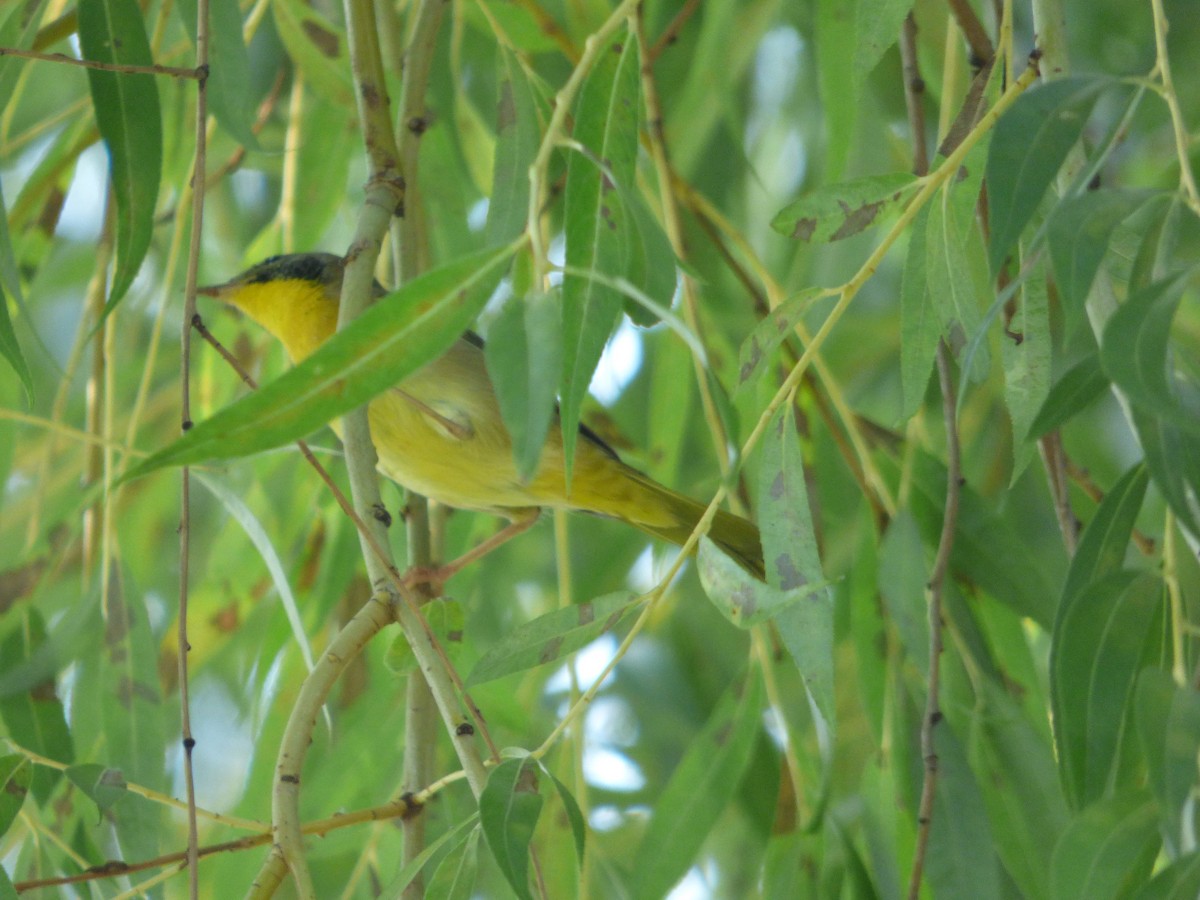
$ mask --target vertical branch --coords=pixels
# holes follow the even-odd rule
[[[904,21],[901,38],[899,43],[902,61],[906,106],[913,147],[913,171],[916,176],[924,176],[928,171],[928,153],[925,132],[925,119],[923,101],[925,90],[925,83],[920,73],[916,50],[917,27],[911,10]]]
[[[437,36],[446,4],[443,0],[421,0],[412,15],[411,38],[404,52],[399,118],[396,130],[400,171],[404,187],[404,200],[398,217],[393,220],[393,254],[398,285],[415,278],[421,270],[422,217],[416,213],[420,198],[418,174],[421,138],[427,127],[426,90],[436,47]],[[403,790],[414,791],[433,780],[434,751],[436,738],[437,707],[429,685],[421,670],[412,671],[406,685],[405,735],[403,769]],[[406,517],[408,564],[425,568],[433,563],[434,553],[428,503],[425,498],[410,491],[406,492]],[[410,863],[424,851],[426,816],[416,815],[403,818],[403,863]],[[419,872],[404,890],[405,900],[419,900],[424,894],[423,877]],[[423,600],[431,598],[427,584],[418,587]]]
[[[938,758],[934,741],[934,730],[941,717],[939,700],[940,682],[940,660],[943,639],[941,618],[942,592],[954,539],[961,487],[961,459],[956,413],[956,399],[947,344],[942,339],[937,348],[937,366],[942,396],[947,446],[947,489],[941,534],[937,554],[928,587],[927,610],[928,615],[929,651],[927,697],[921,728],[921,750],[924,763],[924,776],[918,811],[918,835],[908,893],[909,900],[917,900],[931,829],[938,768]],[[905,90],[914,150],[914,174],[924,177],[929,167],[925,148],[924,119],[921,103],[924,83],[918,68],[916,52],[916,27],[911,12],[905,21],[900,40]]]
[[[921,748],[924,765],[924,777],[918,812],[918,836],[908,893],[909,900],[914,900],[918,897],[931,828],[938,769],[938,758],[934,742],[934,730],[942,717],[939,702],[940,674],[940,659],[943,643],[941,616],[943,589],[953,546],[962,484],[960,448],[956,415],[956,397],[947,345],[942,340],[937,349],[937,366],[942,396],[947,445],[947,490],[943,516],[943,524],[932,574],[928,585],[929,681],[921,731]]]
[[[195,153],[192,177],[193,202],[189,254],[185,279],[185,300],[181,338],[181,430],[185,432],[192,427],[190,402],[191,323],[196,307],[197,272],[202,233],[206,175],[208,43],[209,0],[197,0],[196,53],[197,89]],[[190,469],[185,466],[181,471],[180,576],[178,622],[178,674],[185,787],[188,809],[188,852],[189,892],[192,900],[197,900],[199,893],[198,865],[199,851],[193,760],[195,741],[191,731],[188,662],[189,645],[187,624],[190,568]]]

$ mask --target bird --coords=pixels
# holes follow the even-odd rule
[[[495,514],[510,520],[513,534],[530,526],[543,508],[562,508],[620,520],[649,535],[680,546],[687,540],[707,506],[668,488],[626,463],[594,431],[580,424],[571,479],[568,487],[561,426],[556,412],[538,464],[531,477],[521,478],[486,364],[483,340],[468,330],[440,356],[369,402],[368,420],[381,474],[404,487],[451,507]],[[272,256],[223,283],[199,288],[197,293],[236,308],[279,341],[293,365],[304,360],[335,332],[345,260],[330,253],[311,252]],[[748,572],[762,581],[764,568],[759,529],[747,519],[718,509],[707,533],[711,540]],[[376,281],[375,299],[386,293]],[[499,534],[488,546],[501,542]]]

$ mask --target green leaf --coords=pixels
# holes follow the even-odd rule
[[[121,771],[96,764],[89,763],[72,766],[65,770],[66,777],[97,805],[101,813],[106,811],[127,794],[127,783]]]
[[[447,859],[460,847],[479,832],[479,814],[475,812],[459,823],[442,834],[402,867],[379,895],[386,900],[402,900],[405,890],[432,859],[444,853],[442,860]],[[428,896],[438,896],[429,892]]]
[[[930,206],[926,204],[917,214],[910,229],[901,287],[901,378],[903,394],[902,419],[906,421],[917,412],[925,396],[939,341],[942,335],[942,322],[938,303],[930,290],[928,275]]]
[[[1110,318],[1104,330],[1100,354],[1101,363],[1109,376],[1126,394],[1132,403],[1148,412],[1170,419],[1195,436],[1200,436],[1200,385],[1185,380],[1183,374],[1175,374],[1170,343],[1170,330],[1181,298],[1196,272],[1192,270],[1152,285],[1129,296]]]
[[[904,20],[913,7],[911,0],[858,0],[855,21],[855,35],[854,72],[859,82],[864,82],[888,49],[895,45],[899,38]]]
[[[1105,496],[1087,529],[1083,532],[1070,566],[1064,586],[1060,607],[1089,585],[1122,569],[1130,544],[1130,538],[1144,498],[1149,477],[1144,464],[1131,467]]]
[[[773,359],[775,351],[789,335],[793,334],[796,325],[812,306],[815,301],[829,294],[824,288],[808,288],[789,298],[769,313],[742,343],[739,353],[739,368],[738,389],[759,378]]]
[[[74,749],[62,702],[58,697],[53,669],[58,667],[52,665],[41,682],[30,686],[27,691],[0,696],[0,716],[9,735],[27,750],[58,761],[68,763],[74,761]],[[0,657],[4,660],[6,673],[20,665],[34,662],[43,652],[57,649],[48,640],[44,620],[35,607],[28,606],[9,613],[9,620],[21,623],[0,641]],[[39,803],[47,802],[59,776],[52,768],[40,767],[34,771],[32,789]]]
[[[339,208],[346,200],[347,180],[352,158],[357,159],[362,151],[362,140],[358,124],[351,110],[330,101],[319,93],[305,94],[303,115],[290,121],[289,126],[298,130],[298,145],[295,149],[296,167],[293,237],[294,247],[313,248],[321,245]],[[284,252],[282,245],[251,258],[264,258],[272,252]]]
[[[498,642],[492,645],[475,666],[465,684],[469,687],[560,659],[575,652],[611,629],[637,604],[637,597],[627,590],[604,595],[586,603],[570,605],[545,614],[509,632]]]
[[[1139,675],[1134,712],[1142,751],[1146,760],[1149,785],[1157,800],[1160,813],[1160,826],[1165,837],[1168,856],[1176,856],[1191,845],[1199,822],[1194,802],[1198,779],[1196,761],[1200,743],[1200,694],[1190,688],[1178,686],[1170,674],[1162,670],[1147,668]]]
[[[209,0],[209,75],[206,83],[210,110],[224,129],[241,145],[252,150],[260,149],[252,130],[255,116],[255,100],[248,88],[252,83],[249,55],[243,37],[243,24],[237,0]],[[197,24],[197,0],[179,0],[177,10],[190,40],[195,44]]]
[[[910,192],[918,183],[913,175],[906,173],[890,173],[884,175],[868,176],[837,184],[822,186],[787,206],[776,215],[770,224],[777,232],[799,240],[814,243],[832,242],[853,236],[876,224],[882,216],[909,198]]]
[[[1053,622],[1058,591],[1049,581],[1025,537],[1000,518],[987,501],[969,485],[964,485],[960,495],[959,512],[951,563],[952,571],[978,585],[994,598],[1020,615],[1029,617],[1047,627]],[[917,452],[913,468],[912,511],[927,547],[936,547],[942,527],[946,486],[946,470],[943,464],[927,453]],[[1012,560],[1022,560],[1022,565],[1013,565]]]
[[[782,590],[766,584],[754,577],[705,535],[700,541],[697,564],[701,584],[709,598],[726,619],[739,628],[750,628],[778,618],[808,597],[815,603],[820,593],[830,584],[824,579],[815,583],[805,583],[793,589]],[[805,643],[803,657],[808,657],[818,646],[810,647]],[[814,660],[805,658],[804,664],[810,664]]]
[[[935,787],[932,828],[929,840],[926,877],[935,897],[969,897],[973,900],[998,900],[1002,897],[1000,872],[995,852],[995,842],[979,787],[969,765],[964,749],[947,721],[942,721],[935,734],[935,746],[938,757],[938,772]]]
[[[19,754],[7,754],[0,757],[0,838],[6,833],[18,815],[29,790],[32,778],[32,765],[27,757]]]
[[[763,698],[761,679],[755,672],[742,684],[726,692],[701,732],[689,742],[689,747],[658,799],[636,855],[632,870],[637,876],[633,883],[633,898],[653,900],[664,897],[687,871],[723,812],[732,800],[747,769],[759,727]]]
[[[1111,383],[1101,367],[1099,353],[1090,353],[1065,372],[1051,388],[1028,429],[1027,440],[1035,440],[1058,428],[1096,401],[1105,391]]]
[[[1121,571],[1107,576],[1063,600],[1051,639],[1050,670],[1053,716],[1060,771],[1067,797],[1076,810],[1084,807],[1109,793],[1127,709],[1137,674],[1141,669],[1147,639],[1153,629],[1162,598],[1162,584],[1154,576]]]
[[[1132,896],[1133,900],[1191,900],[1200,895],[1200,852],[1193,852],[1185,856],[1177,858],[1155,873],[1154,877]]]
[[[426,896],[443,900],[470,900],[474,891],[479,859],[479,843],[480,829],[474,828],[468,832],[465,840],[449,851],[440,862],[426,885]]]
[[[940,312],[942,334],[956,351],[981,333],[984,327],[983,316],[979,306],[980,293],[973,275],[971,255],[981,253],[982,249],[973,232],[967,233],[963,222],[959,220],[951,195],[944,192],[931,202],[926,243],[926,273],[929,296],[926,302]],[[986,347],[977,341],[977,349],[973,346],[973,354],[964,354],[962,362],[972,380],[981,382],[988,372],[989,362]]]
[[[900,509],[893,518],[884,534],[879,551],[879,591],[891,623],[895,629],[908,660],[924,677],[928,677],[929,659],[929,634],[927,604],[928,568],[925,560],[926,552],[916,522],[910,510]]]
[[[1046,876],[1050,866],[1053,848],[1069,819],[1069,812],[1060,786],[1052,747],[1009,693],[995,681],[988,679],[984,683],[985,706],[977,720],[979,727],[971,732],[971,762],[987,809],[996,850],[1006,870],[1018,887],[1020,896],[1034,900],[1048,900],[1050,894]]]
[[[354,108],[355,98],[350,71],[350,60],[344,32],[309,6],[304,0],[272,0],[271,7],[278,34],[290,57],[305,75],[306,83],[330,102],[344,108]]]
[[[493,244],[503,244],[513,240],[524,231],[528,215],[529,169],[536,155],[541,136],[534,96],[526,75],[513,54],[502,47],[498,60],[496,134],[492,189],[488,207],[487,236]]]
[[[1034,263],[1030,277],[1024,281],[1018,306],[1006,330],[1020,335],[1019,340],[1005,333],[1001,339],[1001,357],[1005,379],[1005,398],[1012,429],[1014,452],[1013,480],[1019,477],[1034,450],[1025,438],[1050,390],[1052,360],[1051,335],[1045,262]]]
[[[313,654],[297,601],[292,591],[283,564],[275,547],[260,521],[236,492],[222,481],[202,472],[196,472],[197,479],[224,507],[226,511],[241,527],[261,557],[281,602],[295,641],[307,670],[311,672],[314,666]]]
[[[663,229],[639,196],[622,185],[618,185],[618,193],[633,231],[630,248],[631,255],[627,276],[631,284],[664,308],[670,308],[677,286],[676,256]],[[661,317],[626,295],[624,302],[624,310],[636,324],[649,328],[658,323]]]
[[[14,885],[4,869],[0,867],[0,900],[19,900],[19,896]]]
[[[543,803],[537,788],[538,764],[530,758],[505,760],[493,769],[479,800],[482,829],[497,864],[515,893],[523,900],[531,900],[532,896],[528,886],[529,847]]]
[[[576,851],[577,864],[582,867],[585,858],[587,825],[582,812],[574,796],[565,784],[560,780],[548,769],[543,768],[543,773],[550,778],[561,800],[571,828]]]
[[[1133,422],[1149,469],[1154,482],[1181,523],[1195,536],[1200,538],[1200,440],[1194,432],[1187,431],[1173,419],[1150,415],[1134,407]]]
[[[25,391],[26,401],[29,405],[33,403],[34,389],[32,375],[19,345],[9,312],[6,292],[0,286],[0,354],[8,361],[20,380]],[[0,222],[4,219],[3,199],[0,195]],[[6,233],[0,235],[0,240],[6,239]],[[4,232],[4,226],[0,224],[0,232]]]
[[[1066,198],[1057,204],[1047,221],[1046,240],[1057,285],[1067,321],[1066,332],[1070,335],[1085,319],[1085,304],[1096,274],[1108,250],[1109,243],[1115,228],[1145,202],[1150,193],[1108,189],[1086,192],[1080,195]]]
[[[776,413],[765,434],[762,444],[758,499],[759,522],[768,585],[784,591],[788,591],[824,581],[807,491],[802,452],[798,436],[793,404],[786,404]]]
[[[136,466],[126,477],[132,480],[163,467],[236,457],[271,449],[305,436],[340,415],[364,403],[443,353],[465,330],[486,301],[513,252],[510,247],[476,252],[423,275],[369,307],[363,314],[324,343],[312,356],[271,382],[191,429],[181,438]]]
[[[860,0],[818,0],[816,7],[816,45],[821,49],[817,56],[819,96],[828,134],[824,157],[829,180],[840,178],[849,157],[862,103],[863,79],[856,71],[856,28]]]
[[[0,46],[8,48],[31,49],[41,23],[46,0],[20,0],[14,7],[0,27]],[[16,57],[0,56],[0,111],[4,110],[13,93],[20,70],[21,64]]]
[[[1143,791],[1107,797],[1083,810],[1072,822],[1055,848],[1051,873],[1052,896],[1057,900],[1108,900],[1126,896],[1148,878],[1160,845],[1154,804]]]
[[[453,122],[462,155],[473,186],[482,195],[493,188],[494,182],[493,162],[497,154],[495,147],[496,139],[483,115],[479,111],[462,81],[456,78],[453,99]]]
[[[116,202],[116,262],[106,312],[112,309],[128,290],[148,250],[152,234],[162,166],[162,126],[158,92],[154,76],[147,74],[128,74],[89,68],[87,72],[97,124],[109,153],[111,182]],[[154,64],[140,9],[136,0],[82,0],[77,4],[80,46],[86,59],[113,64],[147,66]]]
[[[1089,114],[1100,93],[1115,82],[1113,78],[1094,76],[1072,76],[1047,82],[1021,96],[999,120],[994,131],[986,167],[988,188],[990,236],[989,261],[993,272],[997,272],[1034,213],[1070,151],[1080,137]]]
[[[636,41],[624,30],[604,49],[584,84],[576,112],[574,137],[588,152],[570,155],[565,192],[565,256],[567,266],[577,271],[594,271],[614,277],[624,276],[629,264],[636,229],[614,186],[634,189],[640,120],[640,66]],[[563,368],[560,387],[564,449],[569,480],[583,399],[605,344],[624,305],[620,292],[585,275],[565,274],[563,281]]]
[[[526,297],[510,297],[489,328],[485,352],[487,370],[493,384],[505,425],[512,439],[514,457],[520,477],[527,481],[536,472],[556,410],[556,379],[560,370],[562,354],[559,295],[555,293],[534,293]]]

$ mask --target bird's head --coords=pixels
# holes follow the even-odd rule
[[[336,329],[338,303],[344,269],[344,259],[324,252],[272,256],[224,283],[198,288],[198,295],[214,298],[240,310],[282,342],[294,362],[307,356]]]

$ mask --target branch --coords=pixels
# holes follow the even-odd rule
[[[110,63],[71,57],[61,53],[45,53],[11,47],[0,46],[0,57],[10,56],[40,61],[44,61],[124,74],[137,74],[164,75],[201,81],[207,78],[206,61],[203,66],[198,62],[197,67],[193,68],[152,65],[148,66]]]
[[[937,349],[937,366],[942,394],[947,446],[947,491],[944,508],[942,529],[934,565],[928,586],[929,680],[921,731],[921,745],[924,764],[924,777],[918,813],[917,845],[907,898],[914,900],[918,897],[931,828],[938,770],[938,758],[934,744],[934,729],[942,717],[939,705],[940,673],[940,658],[943,646],[941,617],[943,589],[953,546],[962,484],[960,447],[956,414],[956,399],[948,350],[943,340]]]

